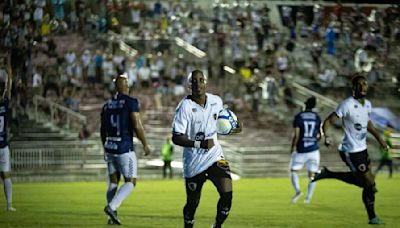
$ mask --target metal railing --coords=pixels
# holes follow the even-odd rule
[[[72,148],[67,150],[64,148],[20,148],[12,150],[12,170],[37,170],[56,169],[60,169],[75,166],[83,168],[85,164],[89,164],[92,163],[88,160],[92,159],[95,161],[101,161],[100,157],[102,156],[99,151],[98,154],[93,154],[90,149],[90,146],[80,145],[80,148]]]
[[[49,122],[54,126],[62,124],[68,129],[81,129],[81,127],[87,123],[87,118],[83,115],[68,108],[43,97],[35,95],[33,99],[34,111],[34,119],[38,122]]]

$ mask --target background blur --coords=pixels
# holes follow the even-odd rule
[[[104,180],[106,169],[99,135],[100,109],[114,91],[112,80],[118,74],[128,75],[131,95],[139,98],[146,134],[152,147],[151,157],[143,158],[140,144],[136,149],[139,160],[139,178],[162,178],[161,147],[169,134],[175,107],[186,93],[186,77],[193,69],[201,69],[209,77],[208,90],[221,96],[228,107],[235,112],[244,124],[243,134],[219,138],[236,177],[258,177],[287,176],[288,170],[293,116],[302,109],[304,101],[311,95],[317,96],[317,111],[323,119],[336,108],[338,102],[350,95],[350,79],[354,73],[361,73],[368,78],[370,89],[368,97],[374,106],[372,117],[374,124],[382,131],[390,129],[394,144],[400,145],[399,125],[400,105],[400,74],[397,68],[400,52],[400,5],[390,5],[390,1],[378,1],[374,4],[357,1],[317,1],[240,1],[194,0],[190,1],[74,0],[5,0],[0,3],[0,83],[3,91],[6,77],[6,55],[11,52],[14,78],[10,119],[10,133],[13,181],[87,181]],[[335,149],[327,149],[321,146],[321,164],[337,169],[345,168]],[[181,148],[176,146],[172,164],[175,178],[181,177]],[[369,153],[375,167],[379,161],[380,155],[376,142],[370,139]],[[393,149],[394,165],[398,169],[400,152]],[[342,135],[339,123],[335,134],[337,143]]]

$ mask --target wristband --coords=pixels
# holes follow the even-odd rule
[[[201,148],[201,141],[194,141],[194,147],[197,148]]]

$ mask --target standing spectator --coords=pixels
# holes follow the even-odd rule
[[[173,172],[171,164],[172,160],[173,153],[174,151],[174,147],[171,141],[171,138],[167,136],[166,141],[163,145],[161,153],[162,154],[162,158],[164,163],[163,168],[163,178],[165,179],[167,176],[167,168],[169,171],[169,177],[171,180],[173,176]]]
[[[32,79],[32,86],[33,94],[36,95],[41,95],[42,85],[42,80],[41,69],[37,69],[39,70],[34,70],[34,73]]]
[[[103,68],[102,70],[103,62],[103,56],[101,51],[99,50],[97,50],[94,59],[96,71],[96,82],[101,83],[102,83],[103,75]]]
[[[389,126],[384,132],[384,139],[387,144],[389,148],[387,150],[381,149],[383,148],[380,149],[381,157],[380,163],[376,170],[375,169],[374,175],[376,176],[383,166],[388,166],[389,172],[389,178],[392,178],[393,168],[393,164],[392,159],[393,161],[392,154],[392,150],[394,147],[391,138],[391,129]]]
[[[88,81],[88,69],[90,64],[92,60],[92,56],[89,50],[85,50],[81,57],[82,65],[83,82],[87,83]]]
[[[138,77],[140,81],[142,87],[147,88],[149,88],[150,84],[150,76],[151,74],[150,63],[147,61],[145,66],[141,67],[138,72]]]

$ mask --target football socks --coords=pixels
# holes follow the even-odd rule
[[[118,190],[116,194],[112,200],[109,204],[110,208],[114,211],[120,206],[124,199],[125,200],[127,198],[134,188],[134,184],[131,182],[125,182]]]

